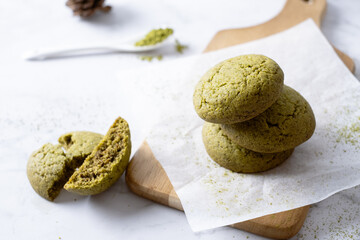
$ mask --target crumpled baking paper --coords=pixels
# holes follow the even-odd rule
[[[133,109],[138,109],[139,117],[157,122],[146,139],[156,158],[165,170],[180,199],[191,228],[196,231],[214,228],[296,208],[318,202],[337,192],[360,184],[360,84],[343,63],[312,20],[308,20],[288,30],[266,38],[217,51],[165,63],[154,68],[143,69],[121,77],[126,77],[129,88],[137,88],[136,98],[132,99]],[[197,81],[209,68],[221,61],[242,54],[263,54],[275,60],[282,68],[285,74],[285,83],[300,92],[308,101],[312,107],[316,117],[317,126],[314,134],[310,140],[296,148],[293,154],[286,162],[272,170],[263,173],[253,174],[234,173],[221,167],[211,160],[206,152],[202,141],[201,132],[203,121],[197,115],[192,104],[192,95]]]

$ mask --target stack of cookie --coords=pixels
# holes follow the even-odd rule
[[[275,167],[285,161],[292,153],[295,147],[303,143],[311,137],[315,128],[315,118],[309,103],[297,92],[284,84],[284,75],[282,70],[276,62],[269,58],[261,55],[243,55],[223,61],[212,68],[201,78],[195,89],[193,100],[197,114],[206,121],[203,127],[203,140],[206,150],[210,157],[220,165],[235,172],[251,173],[265,171]]]

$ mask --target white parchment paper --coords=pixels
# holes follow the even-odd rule
[[[293,28],[267,38],[202,55],[169,62],[155,68],[150,68],[124,75],[128,80],[129,87],[137,86],[139,92],[133,102],[133,107],[140,110],[145,118],[157,119],[157,123],[148,136],[147,140],[154,154],[167,173],[181,201],[192,230],[197,231],[223,226],[273,213],[280,212],[318,202],[337,192],[360,184],[360,85],[336,54],[331,46],[310,19]],[[315,133],[310,140],[296,148],[291,158],[275,169],[260,174],[237,174],[220,167],[210,159],[206,152],[201,139],[201,130],[203,122],[195,113],[192,103],[192,96],[195,84],[206,70],[222,60],[239,55],[252,53],[265,55],[274,59],[283,68],[285,75],[285,84],[291,86],[303,95],[311,105],[315,114],[317,123]]]

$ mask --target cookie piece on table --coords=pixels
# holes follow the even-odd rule
[[[226,134],[225,135],[220,126],[221,125],[206,122],[203,127],[202,134],[204,144],[207,152],[211,158],[221,166],[234,172],[247,173],[253,173],[265,171],[273,168],[279,165],[292,155],[293,149],[277,153],[260,153],[249,150],[239,146],[230,140]]]
[[[47,143],[38,150],[32,153],[28,161],[27,166],[27,176],[33,189],[41,196],[46,199],[52,201],[57,197],[60,191],[73,171],[69,166],[71,165],[68,158],[66,156],[60,145],[52,145],[51,143]]]
[[[32,186],[37,193],[44,198],[52,201],[57,197],[64,185],[70,177],[77,167],[81,165],[85,159],[92,151],[96,145],[100,142],[103,137],[103,135],[96,133],[79,131],[77,132],[73,132],[62,135],[58,140],[60,144],[54,145],[47,143],[30,156],[27,166],[27,176]]]
[[[288,86],[284,86],[283,91],[280,97],[271,107],[261,114],[248,121],[234,124],[222,124],[221,127],[226,135],[233,141],[240,146],[258,152],[263,152],[270,153],[284,151],[296,147],[309,139],[312,135],[315,129],[316,124],[314,115],[310,105],[298,92]]]
[[[273,104],[277,100],[281,93],[283,87],[284,75],[282,70],[276,62],[266,56],[260,55],[244,55],[232,58],[219,63],[205,73],[196,86],[193,98],[193,104],[198,115],[207,122],[230,124],[245,121],[250,119],[260,114]]]
[[[67,157],[72,158],[72,164],[73,164],[72,168],[74,169],[80,166],[88,155],[90,155],[92,151],[99,143],[102,139],[104,135],[96,133],[85,131],[73,131],[75,132],[70,132],[63,135],[57,140],[62,146],[65,149]]]
[[[115,121],[99,144],[94,149],[90,155],[86,158],[84,162],[74,173],[64,187],[67,190],[82,195],[90,195],[97,194],[106,190],[117,181],[124,171],[129,161],[131,149],[130,132],[128,124],[125,120],[119,117]]]

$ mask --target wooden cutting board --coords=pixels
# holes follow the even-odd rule
[[[274,18],[263,24],[247,28],[223,30],[217,33],[210,42],[205,51],[206,52],[215,50],[253,40],[268,36],[285,30],[305,20],[310,17],[314,20],[316,24],[320,25],[326,6],[326,0],[311,0],[307,1],[301,0],[287,0],[283,10]],[[126,176],[126,180],[127,184],[132,191],[138,195],[164,205],[181,210],[183,210],[181,203],[163,168],[154,156],[148,144],[144,142],[132,159],[127,169]],[[233,227],[266,237],[278,239],[286,239],[296,235],[302,226],[308,212],[309,206],[305,206],[300,208],[265,216],[231,225]],[[348,56],[336,49],[339,56],[350,70],[354,72],[354,63]]]

